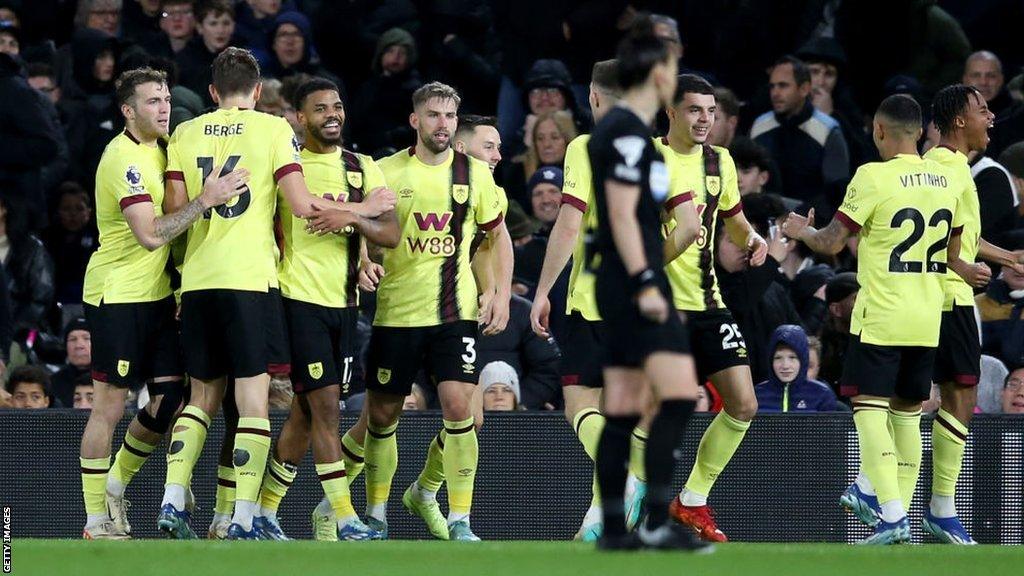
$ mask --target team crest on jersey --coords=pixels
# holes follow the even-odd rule
[[[469,189],[468,185],[453,185],[452,190],[453,196],[456,203],[461,204],[465,203],[468,199],[469,195]]]
[[[118,374],[122,377],[126,377],[128,375],[130,368],[130,362],[127,360],[118,360],[117,369]]]
[[[718,176],[706,176],[705,181],[706,189],[708,194],[712,196],[716,196],[720,193],[721,189],[721,178]]]
[[[349,171],[351,172],[347,172],[347,178],[349,185],[353,188],[361,189],[363,186],[363,174],[359,172],[353,172]]]
[[[384,368],[378,368],[377,375],[377,379],[380,384],[388,384],[391,379],[391,370]]]
[[[308,372],[310,376],[315,380],[319,380],[323,375],[323,366],[321,362],[316,362],[308,365]]]

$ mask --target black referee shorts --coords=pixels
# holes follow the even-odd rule
[[[611,273],[599,273],[596,290],[598,308],[604,323],[608,342],[604,350],[604,367],[640,368],[649,355],[659,352],[686,354],[690,352],[689,337],[680,316],[672,307],[672,292],[664,273],[659,274],[657,284],[670,309],[669,320],[660,324],[647,319],[641,315],[630,287],[630,280],[624,276]]]

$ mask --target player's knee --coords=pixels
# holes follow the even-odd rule
[[[402,405],[401,401],[396,402],[374,401],[369,401],[367,407],[368,425],[378,428],[390,426],[398,420],[401,411]]]
[[[105,424],[112,427],[117,425],[124,415],[124,402],[111,402],[104,405],[94,405],[91,416],[97,417]]]
[[[146,428],[157,434],[165,434],[174,420],[183,408],[184,400],[184,388],[180,382],[170,382],[158,389],[151,387],[150,391],[152,399],[145,409],[138,413],[139,422]]]
[[[758,408],[757,397],[752,394],[747,397],[745,397],[734,403],[734,405],[725,407],[727,413],[737,420],[745,422],[752,421],[757,412]]]

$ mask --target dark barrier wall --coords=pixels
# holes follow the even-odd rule
[[[867,535],[867,530],[839,508],[836,500],[858,470],[857,440],[850,415],[776,415],[757,418],[732,462],[719,479],[710,500],[723,530],[736,541],[850,541]],[[590,463],[560,413],[490,414],[480,436],[480,462],[472,518],[473,529],[484,539],[568,539],[573,536],[589,502]],[[84,522],[78,459],[79,441],[88,415],[84,412],[51,410],[47,411],[0,411],[0,505],[13,507],[13,536],[78,538]],[[963,522],[980,543],[1021,544],[1024,537],[1024,417],[979,416],[973,421],[957,503]],[[402,509],[401,494],[419,473],[429,443],[440,427],[440,414],[420,413],[404,416],[399,431],[400,466],[394,482],[389,510],[390,533],[393,538],[428,538],[425,528]],[[130,522],[137,537],[157,537],[155,518],[163,491],[164,453],[160,447],[128,488]],[[308,456],[280,511],[281,525],[292,538],[311,538],[309,514],[323,494]],[[200,507],[193,522],[196,532],[204,535],[212,514],[216,479],[216,455],[223,432],[221,419],[212,424],[205,449],[195,471],[193,486]],[[930,418],[923,423],[925,459],[911,516],[916,537],[920,539],[920,518],[930,490]],[[701,434],[711,419],[703,414],[688,429],[676,475],[677,487],[686,480]],[[362,478],[352,487],[357,510],[364,510]],[[275,436],[283,421],[283,414],[271,417]],[[118,443],[128,423],[126,419],[117,430]],[[343,417],[343,429],[353,420]]]

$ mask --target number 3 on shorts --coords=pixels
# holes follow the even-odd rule
[[[723,336],[722,343],[722,349],[727,350],[741,348],[746,348],[745,342],[739,329],[737,324],[733,323],[734,324],[720,324],[720,332]]]
[[[462,361],[467,364],[474,364],[477,355],[475,349],[475,338],[469,337],[463,337],[462,340],[465,345],[466,352],[461,356]]]

